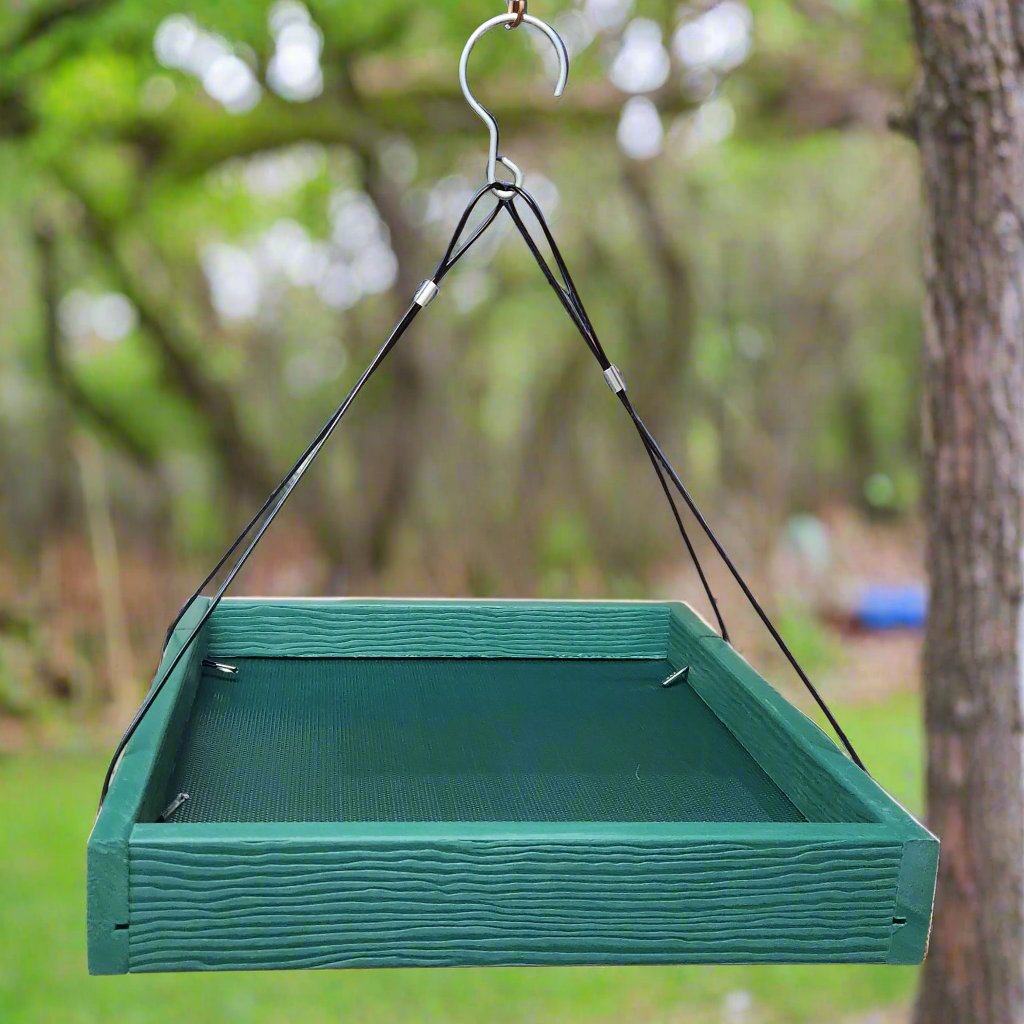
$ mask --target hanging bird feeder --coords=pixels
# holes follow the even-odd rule
[[[464,212],[444,256],[359,380],[174,621],[152,687],[114,753],[88,849],[88,942],[91,973],[391,966],[836,962],[917,963],[928,937],[939,842],[870,778],[850,742],[763,610],[628,397],[624,376],[608,360],[553,237],[516,164],[499,153],[498,125],[467,86],[467,62],[476,39],[496,26],[531,25],[551,40],[559,61],[558,93],[567,80],[568,56],[557,33],[515,0],[514,9],[481,25],[468,40],[459,68],[463,92],[491,133],[486,182]],[[225,598],[224,593],[360,391],[475,240],[503,213],[511,218],[639,435],[691,556],[697,560],[677,500],[692,514],[840,738],[846,753],[764,681],[734,649],[703,569],[696,562],[717,626],[678,603]],[[493,205],[465,239],[469,216],[485,201]],[[526,208],[538,219],[541,243],[521,216]],[[499,163],[514,177],[499,181]],[[211,598],[202,594],[222,574]]]

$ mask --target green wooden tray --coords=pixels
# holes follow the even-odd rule
[[[167,684],[126,750],[88,845],[88,942],[91,973],[372,966],[840,962],[915,963],[925,955],[939,843],[686,606],[674,603],[227,599]],[[203,609],[196,606],[175,631],[165,657],[172,657]],[[685,665],[689,676],[666,688],[662,682]],[[233,676],[208,665],[210,659],[238,667]],[[161,821],[179,792],[189,797]]]

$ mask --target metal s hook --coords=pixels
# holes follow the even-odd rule
[[[501,163],[512,172],[516,186],[522,187],[523,175],[521,169],[512,161],[498,152],[499,142],[499,129],[495,117],[474,96],[468,84],[467,73],[469,57],[477,41],[490,30],[502,25],[509,27],[513,22],[529,25],[539,30],[548,38],[555,50],[559,66],[559,72],[554,92],[555,97],[561,97],[568,79],[569,59],[565,44],[556,31],[545,22],[521,10],[499,15],[481,24],[469,37],[462,52],[459,65],[459,80],[464,97],[469,105],[486,124],[489,134],[489,149],[486,173],[488,182],[497,181],[497,164]],[[496,195],[504,199],[511,198],[515,193],[495,189]]]

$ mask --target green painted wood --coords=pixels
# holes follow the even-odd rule
[[[901,844],[887,826],[874,823],[851,824],[774,822],[656,822],[600,821],[545,822],[531,821],[434,821],[204,822],[139,823],[132,828],[131,842],[190,846],[218,842],[238,843],[240,847],[253,842],[339,842],[361,844],[379,841],[417,841],[427,845],[436,840],[502,840],[536,842],[575,841],[597,843],[611,840],[626,842],[636,839],[681,847],[697,841],[753,842],[767,847],[796,839],[833,843],[849,843],[882,845]]]
[[[288,657],[605,658],[648,659],[666,657],[670,605],[664,602],[379,600],[226,599],[210,619],[209,651],[216,657]]]
[[[147,811],[148,794],[160,792],[168,775],[201,671],[204,637],[200,638],[173,673],[126,748],[89,839],[87,849],[87,930],[89,970],[91,974],[125,973],[128,969],[128,931],[129,917],[128,844],[132,828]],[[203,598],[195,604],[173,633],[153,681],[158,678],[174,655],[180,650],[189,631],[195,626],[208,602]]]
[[[939,854],[939,842],[932,837],[908,839],[905,843],[899,878],[896,907],[894,913],[894,929],[887,961],[894,964],[916,964],[922,962],[926,954],[930,932]]]
[[[689,655],[698,638],[718,636],[717,632],[691,607],[683,603],[675,602],[670,605],[667,635],[668,649],[667,656],[678,668],[689,663]]]
[[[940,841],[858,767],[819,727],[788,702],[686,605],[674,606],[669,632],[670,656],[674,664],[691,664],[688,682],[794,804],[810,821],[874,821],[882,823],[904,842],[897,901],[893,909],[894,926],[888,963],[919,963],[924,959],[930,930]]]
[[[808,821],[716,822],[473,821],[152,823],[192,726],[193,698],[201,686],[206,704],[217,700],[200,668],[203,644],[183,663],[133,741],[89,842],[89,967],[92,972],[457,964],[804,962],[918,962],[926,947],[938,846],[937,841],[846,758],[819,729],[782,699],[704,622],[682,605],[588,602],[234,601],[217,612],[205,651],[227,657],[494,658],[638,659],[692,665],[688,685]],[[509,682],[508,706],[514,714],[517,685]],[[408,666],[395,668],[408,681]]]
[[[671,634],[674,646],[672,660],[691,664],[688,682],[803,814],[811,821],[885,821],[908,836],[936,840],[863,771],[815,724],[771,687],[732,646],[722,640],[688,607],[680,604],[673,607],[672,615],[677,624]]]
[[[384,826],[137,826],[131,840],[130,971],[390,966],[834,962],[884,962],[889,954],[902,847],[880,826],[589,826],[474,823],[458,825]]]

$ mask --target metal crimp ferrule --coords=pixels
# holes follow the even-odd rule
[[[613,363],[608,368],[603,371],[603,375],[610,389],[616,394],[627,391],[625,380],[619,370]]]
[[[421,307],[425,307],[432,301],[439,291],[438,285],[432,280],[427,280],[423,281],[413,298],[414,303]]]

